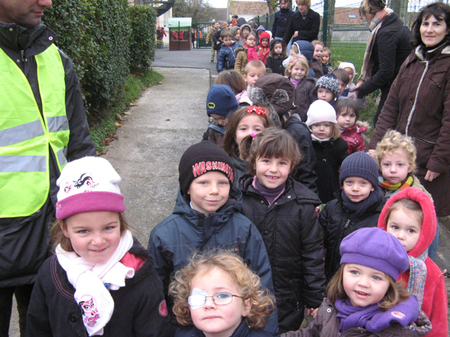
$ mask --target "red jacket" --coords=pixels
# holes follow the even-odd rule
[[[266,32],[262,32],[259,39],[259,47],[258,54],[259,58],[264,64],[265,65],[270,54],[270,34]],[[264,38],[269,40],[269,43],[266,48],[262,46],[261,42]]]
[[[432,324],[432,330],[426,337],[448,337],[447,308],[447,295],[443,273],[435,263],[428,257],[425,261],[427,272],[426,280],[424,290],[422,309],[429,318]],[[408,188],[396,194],[389,199],[385,205],[380,215],[378,223],[379,228],[386,230],[385,218],[390,207],[394,202],[400,199],[408,198],[419,203],[423,211],[423,219],[420,237],[416,245],[407,255],[418,258],[427,249],[433,240],[436,232],[436,214],[434,209],[434,205],[426,194],[419,190],[414,188]],[[402,280],[407,286],[409,277],[409,270],[399,276],[399,280]]]
[[[348,144],[348,154],[351,154],[355,152],[362,151],[366,151],[366,146],[365,141],[362,135],[362,133],[368,130],[369,126],[367,122],[358,121],[356,124],[342,131],[341,136]]]

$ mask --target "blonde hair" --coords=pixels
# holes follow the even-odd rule
[[[409,172],[414,173],[416,169],[416,159],[417,155],[416,148],[412,139],[412,138],[406,135],[403,135],[399,132],[394,130],[388,130],[380,142],[377,144],[375,158],[381,170],[381,162],[383,158],[386,154],[392,154],[398,150],[403,149],[406,153],[409,165]]]
[[[341,135],[341,133],[337,124],[338,123],[329,122],[325,122],[331,124],[331,129],[330,140],[334,140],[338,139]],[[316,124],[318,124],[321,122],[316,122],[318,123],[311,124],[309,127],[310,130],[312,130],[312,126]]]
[[[308,61],[305,56],[301,55],[298,56],[293,58],[292,58],[289,63],[285,70],[285,75],[289,77],[292,75],[292,69],[295,65],[295,64],[299,63],[305,67],[306,69],[306,73],[305,77],[309,72],[309,66]]]
[[[313,40],[311,43],[314,47],[318,44],[325,48],[325,47],[324,43],[319,40]]]
[[[408,198],[404,198],[396,201],[390,206],[388,211],[385,218],[386,227],[389,220],[390,214],[391,216],[392,211],[396,210],[403,209],[411,211],[411,212],[422,226],[423,220],[423,210],[419,202],[413,200]]]
[[[246,75],[250,70],[250,68],[264,69],[264,74],[266,70],[266,67],[262,61],[258,60],[253,60],[249,62],[248,62],[244,69],[244,74]]]
[[[194,254],[188,265],[175,273],[174,277],[169,286],[169,294],[173,297],[174,301],[173,311],[176,316],[177,322],[182,325],[193,325],[188,302],[188,298],[192,291],[191,286],[192,280],[196,275],[209,272],[215,268],[219,268],[224,272],[229,275],[240,291],[243,301],[251,299],[251,307],[249,315],[245,318],[247,325],[251,328],[259,328],[265,326],[266,319],[270,314],[274,307],[275,300],[273,296],[269,294],[268,290],[262,288],[260,278],[247,267],[241,257],[232,253],[221,251],[217,252],[198,253]]]
[[[383,311],[385,311],[399,303],[404,301],[408,299],[411,294],[404,287],[401,281],[396,282],[391,276],[385,274],[385,275],[389,282],[389,287],[386,293],[378,305]],[[344,273],[344,269],[346,264],[342,264],[337,272],[333,276],[328,284],[327,289],[327,297],[330,302],[334,305],[338,298],[342,300],[346,299],[348,297],[345,291],[343,283]]]
[[[324,47],[323,52],[324,54],[325,52],[329,54],[330,58],[331,56],[331,49],[327,47]]]
[[[300,51],[298,45],[296,43],[292,43],[291,48],[292,50],[293,48],[296,54],[300,54]]]
[[[310,9],[311,4],[311,0],[296,0],[297,5],[298,5],[302,4],[307,6],[308,9]]]

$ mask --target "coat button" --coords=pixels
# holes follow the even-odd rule
[[[269,233],[269,231],[265,230],[264,233],[264,235],[268,235]]]
[[[332,309],[331,308],[327,308],[327,313],[331,313]]]
[[[292,197],[289,195],[286,197],[289,199]]]
[[[76,323],[77,322],[77,318],[75,314],[71,314],[69,317],[69,318],[72,323]]]

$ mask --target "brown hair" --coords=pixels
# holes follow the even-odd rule
[[[350,81],[350,78],[346,70],[344,69],[334,69],[332,73],[340,80],[344,83],[346,87]]]
[[[416,19],[412,25],[411,31],[413,36],[413,40],[412,44],[414,48],[420,45],[424,45],[421,37],[420,28],[422,21],[427,19],[431,16],[433,16],[439,21],[443,20],[449,30],[450,26],[450,6],[447,4],[435,2],[428,5],[422,9]],[[450,39],[450,35],[448,32],[444,38],[448,42]]]
[[[311,43],[314,47],[318,44],[322,46],[323,47],[325,47],[323,42],[322,42],[319,40],[313,40]]]
[[[228,85],[232,90],[235,95],[236,95],[247,89],[247,85],[244,78],[241,73],[235,70],[224,70],[218,74],[214,82],[214,84],[219,84]]]
[[[391,276],[385,274],[385,275],[389,282],[389,287],[385,295],[382,299],[378,304],[378,305],[383,311],[387,310],[395,305],[408,299],[411,294],[404,287],[401,281],[396,282]],[[348,297],[343,286],[344,270],[346,264],[342,264],[337,272],[333,276],[328,284],[327,289],[327,297],[330,302],[334,305],[338,298],[342,300],[346,299]]]
[[[381,170],[381,163],[384,155],[393,153],[400,149],[402,149],[406,152],[408,160],[410,172],[415,172],[416,168],[416,162],[417,152],[413,140],[410,136],[404,135],[397,131],[393,130],[388,130],[383,137],[381,141],[377,144],[375,158]]]
[[[228,29],[223,29],[222,31],[221,29],[220,37],[222,38],[226,37],[230,37],[233,38],[233,36],[230,30]]]
[[[342,113],[344,109],[352,109],[356,116],[355,123],[359,118],[359,111],[357,107],[357,104],[351,99],[339,99],[335,104],[334,108],[335,108],[337,117]]]
[[[338,125],[336,124],[338,123],[329,122],[325,122],[331,124],[331,129],[330,140],[335,140],[342,136]],[[320,123],[320,121],[309,126],[309,129],[312,130],[312,125],[314,125]]]
[[[410,210],[421,225],[422,225],[423,221],[423,211],[421,206],[419,202],[413,200],[408,198],[404,198],[396,201],[390,206],[385,218],[386,228],[388,223],[390,215],[391,215],[392,211],[402,209]]]
[[[360,15],[372,14],[373,15],[382,10],[386,7],[386,3],[382,0],[363,0],[361,4],[359,9]]]
[[[192,291],[191,287],[192,279],[197,275],[207,273],[216,268],[220,269],[229,275],[240,291],[243,301],[247,300],[251,300],[251,307],[249,315],[245,318],[247,325],[251,328],[259,328],[265,326],[266,319],[270,314],[274,307],[274,299],[267,290],[262,288],[260,278],[247,267],[240,256],[227,252],[209,252],[194,254],[188,265],[175,273],[174,277],[169,286],[169,293],[174,299],[174,304],[173,311],[179,324],[184,325],[192,325],[193,323],[190,313],[190,308],[188,302],[188,298]]]

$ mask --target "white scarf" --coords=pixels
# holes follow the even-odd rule
[[[114,310],[114,301],[108,290],[117,290],[121,287],[125,287],[125,279],[129,279],[133,277],[135,272],[133,268],[125,267],[120,261],[133,245],[133,240],[131,232],[128,231],[121,237],[119,245],[110,258],[106,263],[94,265],[78,255],[74,252],[67,252],[58,245],[55,252],[59,263],[66,272],[69,281],[76,290],[74,296],[76,303],[80,305],[83,313],[83,322],[87,331],[89,336],[98,335],[103,335],[103,328],[109,321]]]

